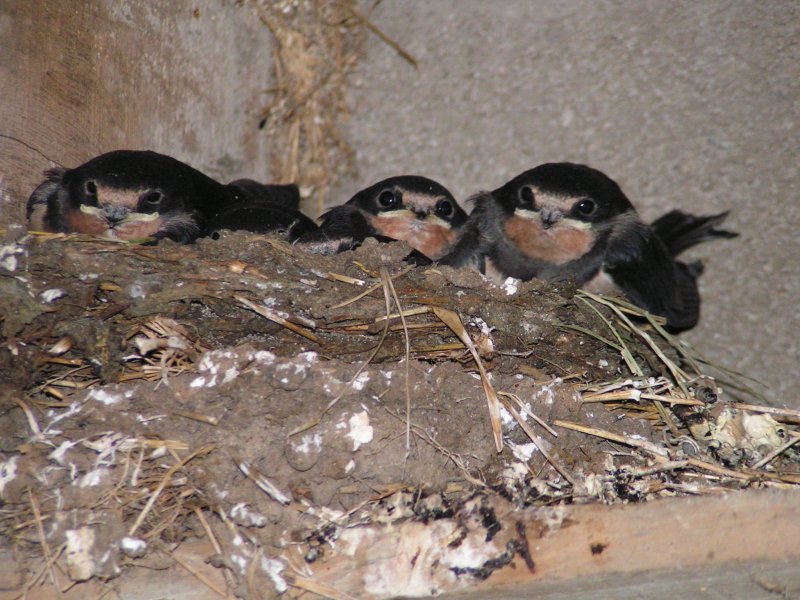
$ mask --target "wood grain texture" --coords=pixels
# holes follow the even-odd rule
[[[517,521],[524,525],[534,571],[530,571],[519,554],[510,564],[493,572],[485,582],[467,578],[451,589],[440,589],[440,598],[479,599],[630,599],[716,598],[756,600],[778,597],[794,598],[800,591],[800,506],[797,491],[751,491],[716,497],[680,498],[635,505],[605,506],[595,504],[566,507],[560,525],[550,529],[545,522],[552,522],[553,511],[537,509],[497,513],[503,528],[518,529]],[[405,584],[389,588],[374,575],[402,570],[413,554],[419,557],[435,549],[425,547],[440,520],[427,527],[415,521],[381,527],[369,527],[367,534],[355,536],[364,543],[356,547],[344,544],[309,566],[312,575],[309,579],[354,598],[410,597],[418,572],[405,580]],[[109,584],[121,597],[140,600],[198,598],[220,597],[180,566],[159,570],[128,568]],[[224,590],[221,572],[203,561],[214,552],[210,545],[203,540],[182,544],[175,553]],[[0,551],[0,600],[17,597],[24,577],[18,572],[12,551]],[[96,598],[109,589],[95,581],[75,585],[63,599]],[[46,600],[57,597],[51,586],[41,586],[29,596]],[[287,597],[313,597],[296,589],[288,591]]]
[[[246,177],[269,179],[265,135],[257,128],[269,83],[271,42],[269,32],[247,9],[210,0],[157,3],[119,3],[102,0],[37,0],[0,3],[0,165],[0,227],[23,221],[26,198],[42,177],[42,171],[58,163],[71,168],[98,154],[119,148],[149,149],[171,155],[223,180]]]
[[[734,493],[719,497],[680,498],[643,504],[611,506],[591,505],[563,507],[560,526],[550,529],[546,522],[552,521],[551,509],[530,509],[523,512],[509,511],[498,517],[505,530],[514,529],[517,521],[523,522],[534,567],[531,572],[518,554],[512,563],[493,572],[484,582],[465,577],[453,582],[449,589],[439,588],[440,597],[477,598],[568,598],[585,591],[587,598],[651,597],[680,598],[704,597],[700,590],[714,580],[720,585],[738,580],[743,593],[719,596],[731,598],[756,598],[751,589],[764,587],[749,575],[789,587],[800,583],[800,521],[800,498],[795,491]],[[385,584],[391,574],[432,551],[429,546],[436,536],[412,522],[381,530],[380,535],[362,535],[363,545],[347,548],[311,565],[312,578],[359,598],[386,598],[410,594],[408,589]],[[412,569],[406,577],[409,587],[419,574]],[[635,595],[652,584],[652,596]],[[438,585],[446,578],[426,575]],[[591,596],[604,588],[611,594]]]

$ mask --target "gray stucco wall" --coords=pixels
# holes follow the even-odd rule
[[[361,185],[398,172],[416,172],[440,180],[461,199],[481,189],[493,189],[520,172],[544,162],[565,160],[587,162],[617,180],[648,222],[672,207],[703,214],[731,209],[729,227],[741,233],[740,239],[701,246],[689,257],[702,258],[707,266],[701,284],[704,302],[701,325],[685,337],[713,360],[759,378],[771,386],[766,395],[776,402],[800,407],[798,353],[800,274],[800,45],[800,4],[793,2],[644,2],[580,1],[558,2],[439,0],[432,2],[383,2],[372,15],[372,21],[420,61],[417,71],[377,38],[370,38],[367,57],[355,75],[349,131],[360,169],[359,182],[346,182],[338,188],[343,200]]]

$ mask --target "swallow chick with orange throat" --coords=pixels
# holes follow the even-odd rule
[[[435,260],[447,253],[458,237],[460,227],[467,221],[467,215],[447,189],[431,179],[414,175],[403,175],[385,179],[359,192],[346,203],[330,210],[324,216],[319,230],[301,238],[300,242],[310,244],[310,251],[320,253],[336,253],[356,247],[368,237],[374,237],[382,241],[403,240],[428,259]]]
[[[694,327],[698,321],[700,302],[697,281],[703,266],[698,262],[686,264],[675,259],[685,249],[710,239],[734,237],[738,234],[716,229],[728,213],[701,218],[673,210],[649,226],[640,220],[633,206],[617,184],[601,172],[584,165],[568,163],[549,163],[524,172],[496,190],[479,194],[473,198],[475,206],[460,242],[440,262],[454,266],[475,266],[496,280],[512,277],[523,280],[574,281],[579,287],[599,293],[623,293],[635,304],[666,319],[668,328],[676,332]]]
[[[235,229],[263,233],[288,231],[291,237],[316,229],[316,225],[298,210],[299,194],[295,185],[268,185],[249,180],[239,180],[224,185],[188,165],[169,156],[149,151],[117,150],[100,155],[73,169],[58,168],[46,172],[46,178],[32,193],[26,205],[30,228],[50,232],[79,233],[122,240],[155,239],[167,238],[180,243],[188,243],[221,229]]]

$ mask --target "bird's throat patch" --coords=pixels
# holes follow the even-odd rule
[[[108,228],[108,221],[97,213],[89,213],[85,211],[75,210],[69,210],[64,215],[65,231],[70,232],[76,232],[91,235],[102,236]]]
[[[395,239],[405,241],[413,248],[434,260],[441,257],[456,240],[457,235],[455,231],[438,223],[432,219],[402,218],[377,216],[370,220],[371,226],[382,235]]]
[[[163,219],[159,216],[154,219],[127,219],[112,229],[108,230],[107,237],[113,237],[117,239],[130,240],[154,236],[164,228],[165,224]]]
[[[65,216],[66,231],[117,239],[130,240],[153,236],[164,228],[165,222],[159,214],[149,214],[133,213],[126,219],[114,227],[109,227],[109,221],[102,217],[99,210],[89,211],[80,210],[76,211],[69,211]]]
[[[515,215],[506,220],[504,224],[505,234],[515,247],[531,258],[556,264],[562,264],[579,258],[588,252],[592,247],[596,239],[596,235],[591,229],[571,226],[569,222],[560,222],[547,229],[543,227],[540,221]]]

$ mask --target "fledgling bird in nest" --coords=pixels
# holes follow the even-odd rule
[[[416,175],[403,175],[386,179],[358,192],[346,203],[330,210],[323,217],[319,230],[300,237],[300,244],[306,244],[313,253],[334,253],[355,248],[369,236],[383,241],[404,240],[424,258],[435,260],[446,254],[459,237],[461,226],[467,221],[467,215],[447,189],[436,181]]]
[[[168,238],[180,243],[188,243],[220,229],[236,229],[265,233],[285,231],[291,240],[317,228],[315,224],[298,210],[299,194],[296,186],[263,184],[250,180],[239,180],[224,185],[188,165],[169,156],[149,151],[119,150],[100,155],[73,169],[58,168],[47,171],[45,180],[34,190],[27,203],[27,213],[31,229],[53,232],[79,233],[123,240]]]
[[[470,265],[499,280],[510,277],[526,280],[536,278],[554,282],[572,280],[580,287],[598,293],[622,293],[638,306],[665,318],[670,331],[680,331],[694,327],[698,321],[700,304],[697,279],[702,272],[700,261],[687,264],[676,259],[679,254],[692,246],[711,239],[734,237],[739,234],[717,229],[728,213],[698,217],[675,210],[664,215],[649,226],[641,221],[630,201],[617,184],[603,173],[584,165],[568,163],[549,163],[524,172],[494,191],[480,193],[473,198],[475,206],[459,242],[440,262],[458,267]]]

